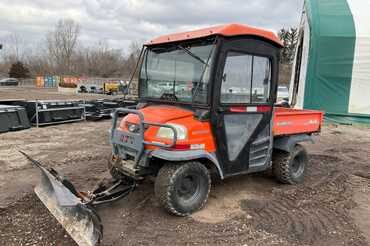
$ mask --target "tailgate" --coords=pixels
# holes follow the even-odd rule
[[[273,134],[274,136],[289,135],[305,133],[313,133],[321,131],[321,127],[323,120],[323,112],[314,110],[295,109],[289,108],[276,107],[274,110],[274,117]]]

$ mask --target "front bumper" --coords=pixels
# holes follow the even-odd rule
[[[132,109],[124,108],[120,108],[115,110],[112,117],[111,141],[113,148],[113,156],[122,160],[125,162],[122,169],[127,169],[130,173],[134,171],[140,167],[138,166],[145,166],[146,160],[148,155],[145,150],[145,146],[155,146],[161,148],[169,148],[173,147],[176,143],[177,139],[177,133],[175,128],[170,125],[149,122],[145,122],[143,113],[141,111]],[[145,141],[144,136],[145,126],[151,126],[170,128],[173,132],[174,139],[173,137],[171,144],[166,144],[154,142]],[[124,131],[117,129],[117,125],[118,117],[119,113],[134,114],[138,116],[139,120],[138,124],[139,126],[137,132]]]

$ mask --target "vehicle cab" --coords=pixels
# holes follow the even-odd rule
[[[142,113],[144,130],[143,138],[146,143],[141,151],[157,158],[159,151],[162,158],[172,159],[175,150],[182,152],[178,155],[186,155],[189,150],[189,158],[193,156],[191,152],[203,153],[195,155],[211,160],[216,166],[221,178],[254,168],[258,170],[265,167],[268,161],[268,148],[271,144],[271,127],[272,111],[275,100],[278,75],[278,61],[279,51],[282,46],[276,35],[271,32],[236,24],[231,24],[199,30],[160,37],[147,43],[144,47],[139,74],[139,103],[138,110]],[[119,130],[135,132],[139,131],[140,125],[139,115],[130,113],[119,123]],[[258,153],[258,159],[251,153],[251,149],[260,147],[261,140],[267,151]],[[120,146],[116,144],[114,153],[118,155]],[[149,123],[162,124],[162,126],[147,124]]]

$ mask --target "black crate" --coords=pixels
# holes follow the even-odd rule
[[[0,105],[7,105],[20,106],[25,105],[23,104],[27,101],[24,99],[1,99],[0,101]]]
[[[25,129],[30,128],[30,122],[27,116],[27,114],[25,108],[20,106],[0,105],[0,133]]]
[[[111,114],[116,108],[127,107],[135,106],[137,103],[136,101],[132,101],[126,100],[125,101],[117,100],[102,99],[100,100],[94,100],[88,101],[84,104],[86,112],[86,119],[89,120],[98,120],[103,119],[110,118]]]
[[[37,126],[41,125],[45,125],[63,123],[84,120],[84,107],[81,105],[82,101],[28,101],[23,105],[26,109],[29,118],[32,124]]]

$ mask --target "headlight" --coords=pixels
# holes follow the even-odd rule
[[[187,129],[185,126],[171,123],[167,124],[175,128],[177,135],[177,139],[180,140],[185,140],[187,137]],[[174,138],[174,134],[172,129],[165,127],[160,127],[157,133],[157,137],[160,138],[165,138],[172,139]]]
[[[135,133],[139,132],[140,128],[141,127],[137,124],[126,122],[126,126],[129,132]]]

